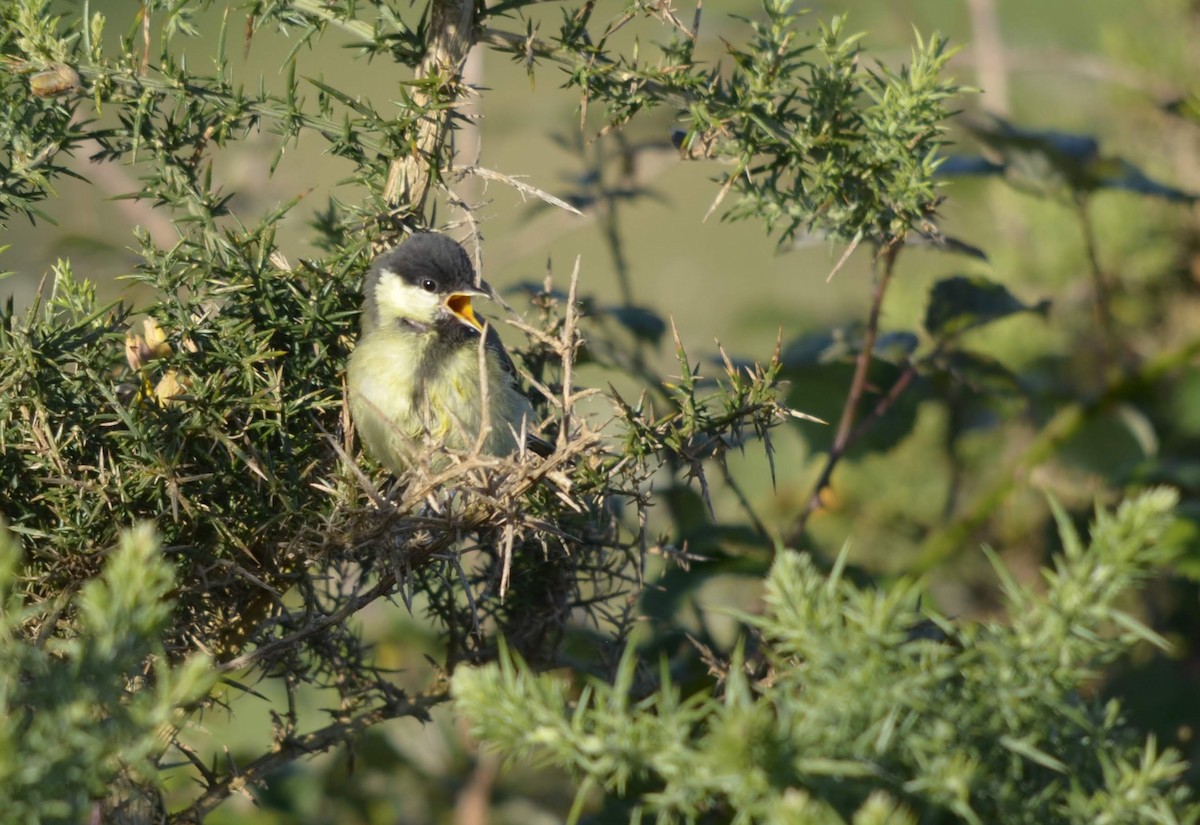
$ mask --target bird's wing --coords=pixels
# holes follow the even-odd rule
[[[520,379],[513,360],[503,345],[494,325],[488,323],[485,346],[495,354],[502,371],[510,381],[514,390],[520,393]],[[526,445],[530,451],[544,458],[553,453],[554,447],[547,441],[532,433],[526,433]],[[529,426],[533,424],[531,419]]]
[[[502,370],[515,386],[519,384],[518,373],[514,363],[505,348],[494,325],[488,322],[485,346],[495,354]]]

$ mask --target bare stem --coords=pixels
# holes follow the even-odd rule
[[[754,529],[763,540],[770,542],[775,537],[757,513],[748,497],[731,472],[723,455],[717,462],[726,484],[736,497],[743,511],[750,520]]]
[[[861,420],[852,432],[848,443],[852,444],[856,442],[863,436],[873,423],[887,414],[915,377],[917,373],[917,363],[910,362],[894,383],[886,395],[882,397],[868,415]]]
[[[275,654],[344,621],[349,617],[381,597],[386,595],[397,582],[394,572],[388,571],[372,588],[350,600],[334,612],[292,633],[262,645],[254,650],[240,655],[218,665],[218,669],[225,674],[243,669]]]
[[[243,767],[235,769],[214,784],[210,784],[202,795],[184,810],[171,816],[173,823],[199,823],[214,809],[233,793],[242,792],[278,768],[301,757],[325,751],[386,720],[408,716],[424,718],[432,707],[449,699],[448,685],[439,680],[434,686],[410,699],[397,697],[357,716],[335,722],[321,729],[299,737],[290,737]]]
[[[986,96],[986,105],[989,111],[1002,116],[1008,115],[1010,110],[1007,77],[1006,53],[1004,46],[996,0],[967,0],[966,5],[970,16],[978,81]]]
[[[578,287],[581,259],[577,257],[574,266],[570,283],[561,342],[561,354],[563,367],[562,384],[562,422],[558,437],[559,447],[564,447],[571,436],[571,415],[575,399],[573,388],[573,368],[579,342],[576,333],[579,309],[578,304]]]
[[[1107,363],[1115,353],[1118,346],[1114,321],[1111,309],[1111,293],[1108,282],[1100,265],[1097,245],[1093,225],[1087,209],[1087,202],[1082,196],[1075,199],[1075,210],[1081,228],[1093,290],[1093,308],[1096,322],[1101,338],[1102,363]]]
[[[475,6],[473,0],[431,0],[426,52],[417,70],[418,79],[438,79],[435,87],[420,86],[413,94],[413,103],[425,112],[418,125],[414,152],[393,159],[383,193],[385,201],[390,206],[404,205],[415,214],[421,212],[433,182],[435,172],[442,167],[442,154],[450,126],[452,107],[444,105],[444,95],[456,96],[464,62],[474,42]]]
[[[797,544],[802,537],[808,518],[820,506],[822,493],[829,485],[835,468],[858,435],[855,426],[866,385],[874,347],[877,337],[882,303],[895,268],[895,262],[902,243],[898,241],[892,241],[885,246],[881,253],[882,267],[875,283],[863,345],[856,359],[855,370],[839,422],[837,431],[824,467],[813,488],[806,506],[797,519],[788,538],[788,545]]]

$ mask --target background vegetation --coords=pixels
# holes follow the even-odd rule
[[[0,328],[0,505],[13,536],[1,547],[3,795],[26,821],[77,821],[102,809],[143,822],[165,809],[176,821],[363,822],[626,820],[637,815],[725,821],[1195,821],[1189,795],[1197,754],[1197,347],[1197,11],[1187,2],[1144,3],[1132,24],[1127,4],[926,3],[817,5],[805,16],[785,4],[495,3],[474,7],[477,40],[460,87],[453,71],[468,42],[446,35],[457,3],[19,2],[0,11],[4,79],[0,179],[9,305]],[[426,225],[462,236],[515,309],[501,333],[520,355],[559,450],[549,462],[473,460],[393,483],[356,458],[341,403],[341,371],[355,335],[358,281],[373,252]],[[1152,485],[1167,485],[1084,530],[1094,513]],[[503,769],[467,728],[507,755],[536,754]]]

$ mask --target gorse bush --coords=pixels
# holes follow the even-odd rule
[[[102,574],[88,582],[72,601],[72,611],[63,611],[64,604],[28,605],[18,592],[21,553],[11,534],[0,532],[0,630],[5,662],[0,674],[0,802],[10,823],[84,821],[92,800],[107,797],[112,779],[122,773],[143,781],[155,778],[163,744],[184,718],[180,708],[203,698],[215,680],[211,660],[198,654],[173,667],[164,658],[161,636],[171,623],[172,572],[148,526],[124,534],[105,564]],[[72,614],[70,636],[59,635],[55,628],[60,614]],[[140,800],[119,794],[114,800],[117,811]]]
[[[955,93],[945,38],[918,36],[906,66],[870,65],[842,18],[810,24],[789,2],[770,0],[739,28],[721,63],[702,61],[701,13],[685,23],[668,3],[630,2],[603,19],[596,4],[393,2],[148,0],[121,10],[18,0],[0,7],[0,219],[16,245],[15,221],[46,222],[66,214],[54,188],[75,177],[120,200],[134,220],[125,299],[107,303],[78,255],[55,262],[37,296],[0,312],[0,509],[12,535],[0,549],[5,796],[25,822],[125,815],[197,823],[239,792],[270,805],[269,783],[312,754],[369,740],[396,718],[426,719],[456,691],[454,709],[509,755],[537,751],[582,780],[573,815],[703,821],[1085,821],[1194,820],[1178,761],[1126,731],[1116,709],[1081,698],[1097,669],[1140,637],[1160,641],[1116,600],[1170,559],[1159,543],[1173,498],[1160,490],[1099,518],[1087,552],[1060,513],[1065,557],[1041,597],[1011,582],[1009,626],[938,620],[931,639],[913,588],[884,582],[868,589],[792,550],[814,546],[808,517],[824,510],[836,473],[874,424],[894,419],[903,399],[1017,395],[1021,381],[974,346],[970,335],[1005,319],[1049,309],[984,276],[948,276],[933,287],[921,332],[881,329],[881,307],[906,246],[982,254],[939,230],[940,168]],[[548,205],[599,219],[620,262],[619,205],[649,189],[600,165],[578,191],[552,194],[503,172],[456,161],[455,140],[471,119],[462,65],[472,46],[493,50],[577,94],[592,144],[617,147],[626,172],[637,160],[621,132],[653,109],[676,115],[675,146],[685,159],[721,161],[709,211],[757,223],[781,250],[816,235],[871,252],[877,273],[865,323],[808,348],[801,341],[752,358],[690,354],[658,308],[592,297],[577,265],[523,289],[523,318],[505,329],[551,455],[450,455],[392,479],[359,454],[344,404],[343,371],[357,332],[361,279],[374,255],[417,229],[444,229],[466,237],[478,264],[485,203],[463,195],[473,181],[497,182]],[[1191,339],[1143,364],[1129,357],[1112,383],[1063,407],[1027,454],[926,532],[918,565],[928,569],[966,548],[1018,479],[1086,423],[1184,366],[1199,345]],[[773,436],[807,415],[805,369],[846,368],[812,492],[788,510],[784,535],[765,524],[731,468],[749,451],[775,476]],[[741,617],[756,641],[748,654],[693,627],[696,645],[680,642],[693,595],[728,573],[763,577],[765,612]],[[195,746],[189,725],[226,709],[236,722],[261,682],[282,696],[250,753],[219,757]],[[436,655],[385,664],[356,617],[396,599],[420,619]],[[322,77],[325,42],[351,46],[337,60],[396,73],[398,87],[383,104]],[[336,190],[286,182],[278,170],[301,141],[319,145],[343,179]],[[243,198],[224,175],[231,154],[253,143],[279,202]],[[247,71],[245,56],[285,45],[278,89]],[[299,218],[307,221],[313,255],[298,254],[279,239]],[[580,369],[644,391],[581,387]],[[1092,272],[1102,318],[1114,291]],[[629,27],[653,33],[654,47],[628,44]],[[541,669],[590,677],[587,686],[541,675]],[[132,176],[119,185],[92,171],[117,168]],[[182,778],[161,799],[163,767]],[[675,351],[665,367],[654,353],[663,342]],[[663,656],[661,677],[643,664]]]
[[[1008,613],[1005,624],[965,625],[923,613],[915,587],[900,584],[886,592],[858,587],[844,577],[841,564],[825,573],[799,552],[781,551],[766,581],[763,615],[744,617],[757,642],[752,667],[739,648],[721,676],[719,693],[684,695],[665,669],[655,690],[637,695],[638,659],[630,647],[612,684],[590,680],[577,687],[559,676],[536,674],[508,655],[485,667],[459,670],[454,679],[456,706],[483,741],[508,754],[541,759],[571,769],[583,788],[602,787],[634,821],[829,822],[1196,822],[1200,809],[1176,782],[1185,768],[1176,755],[1128,736],[1116,705],[1083,697],[1098,667],[1143,640],[1165,643],[1117,605],[1123,593],[1172,556],[1162,543],[1177,496],[1161,488],[1124,503],[1115,514],[1098,512],[1088,546],[1059,510],[1064,553],[1040,595],[1004,576]]]

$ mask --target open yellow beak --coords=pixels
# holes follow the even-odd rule
[[[487,293],[481,291],[472,293],[460,292],[453,293],[447,297],[445,304],[446,308],[464,323],[481,332],[483,331],[483,325],[474,313],[471,301],[472,297],[477,295],[486,297]]]

